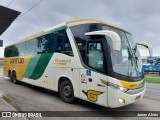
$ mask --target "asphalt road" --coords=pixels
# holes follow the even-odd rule
[[[84,111],[103,110],[109,110],[128,111],[160,111],[160,85],[151,84],[147,84],[147,90],[145,96],[141,100],[127,106],[126,106],[119,108],[114,109],[102,107],[85,101],[77,99],[75,103],[73,104],[68,104],[63,102],[59,96],[58,93],[41,88],[26,84],[27,83],[22,83],[17,85],[12,83],[7,79],[3,77],[2,70],[1,68],[0,71],[0,93],[8,97],[12,102],[16,104],[17,108],[21,111]],[[86,119],[90,120],[95,119],[99,120],[104,119],[108,119],[115,120],[113,119],[127,120],[134,119],[138,120],[145,119],[143,120],[149,119],[157,120],[160,118],[155,118],[147,117],[149,118],[140,117],[142,118],[130,117],[131,118],[122,117],[116,118],[118,117],[106,117],[108,118],[100,117],[93,117],[95,118],[88,117],[86,118],[82,117],[76,118],[72,117],[70,118],[65,118],[68,119],[77,119],[75,120],[82,119]],[[31,118],[31,120],[33,119],[34,120],[36,118]],[[51,118],[47,118],[47,119],[53,119]],[[54,119],[58,119],[60,118],[56,118]]]

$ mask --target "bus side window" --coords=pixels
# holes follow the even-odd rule
[[[37,41],[37,52],[40,53],[48,53],[49,51],[49,40],[45,38],[47,37],[45,36],[38,38]]]
[[[67,35],[65,30],[62,30],[58,31],[54,33],[53,32],[52,43],[52,49],[53,51],[62,53],[68,55],[73,56],[73,54],[71,46]]]
[[[56,31],[55,33],[54,31],[53,36],[51,40],[51,51],[54,51],[52,52],[58,51],[58,35]]]
[[[25,46],[26,44],[26,50],[25,54],[28,55],[32,55],[36,54],[36,40],[35,39],[31,39],[33,40],[26,41]]]

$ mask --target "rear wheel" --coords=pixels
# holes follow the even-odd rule
[[[60,86],[60,95],[63,101],[69,103],[73,103],[75,98],[74,97],[74,92],[73,87],[70,81],[68,80],[66,80],[62,82]]]
[[[9,79],[12,83],[13,81],[11,71],[9,71],[8,74]]]
[[[18,82],[16,75],[16,72],[13,72],[12,75],[12,79],[14,84],[17,84]]]

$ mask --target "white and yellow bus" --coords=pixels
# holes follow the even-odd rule
[[[135,42],[133,41],[131,33],[130,33],[123,29],[114,25],[100,20],[92,19],[79,19],[75,20],[71,20],[50,28],[26,38],[6,47],[4,54],[4,75],[10,78],[11,81],[15,84],[20,81],[28,83],[33,85],[38,86],[55,91],[59,92],[62,100],[68,103],[72,103],[76,97],[84,100],[89,101],[102,106],[114,108],[124,106],[128,104],[132,103],[138,100],[143,97],[146,89],[145,84],[144,76],[142,72],[142,64],[140,55]]]

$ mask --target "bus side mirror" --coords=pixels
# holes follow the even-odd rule
[[[153,56],[153,50],[151,45],[145,42],[138,41],[134,41],[136,42],[136,47],[138,45],[143,46],[147,48],[148,48],[149,52],[149,55],[152,56]]]
[[[122,50],[121,49],[121,41],[120,37],[116,32],[107,30],[100,30],[98,31],[88,32],[84,34],[88,36],[91,35],[105,35],[111,38],[113,47],[113,50],[118,51]]]

